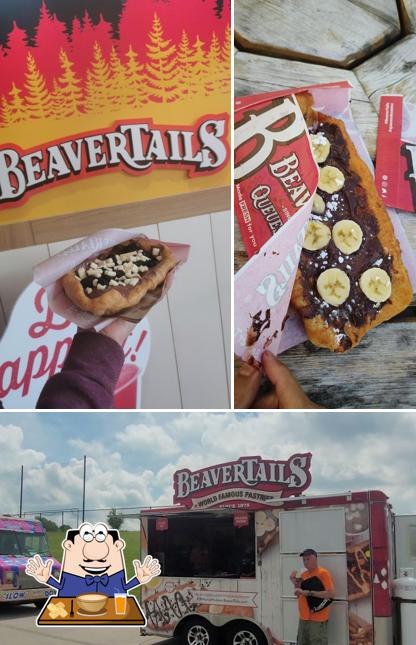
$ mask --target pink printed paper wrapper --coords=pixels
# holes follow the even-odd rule
[[[364,143],[353,120],[350,108],[351,85],[344,82],[284,90],[274,93],[238,98],[235,103],[235,209],[246,250],[250,258],[235,277],[235,354],[245,361],[260,364],[263,350],[268,349],[276,355],[308,339],[301,319],[289,306],[307,223],[310,218],[314,192],[317,186],[317,168],[312,155],[306,125],[301,114],[303,133],[297,109],[292,107],[296,93],[308,91],[312,96],[315,110],[343,120],[358,153],[373,172],[372,163]],[[416,289],[416,264],[414,256],[396,212],[388,209],[402,253],[402,257],[414,289]],[[302,186],[306,186],[309,198],[297,208],[293,196],[298,196]],[[285,140],[285,129],[289,135]]]
[[[409,103],[400,95],[382,95],[380,99],[376,162],[376,170],[375,179],[378,190],[386,205],[408,211],[416,212],[416,106]]]
[[[119,316],[105,317],[98,317],[79,309],[65,294],[60,279],[67,273],[87,259],[96,257],[108,248],[132,238],[145,237],[138,229],[105,229],[87,237],[54,256],[34,267],[34,280],[46,290],[49,307],[56,313],[84,329],[97,328],[103,328],[116,318],[121,318],[134,322],[139,322],[157,302],[161,300],[172,285],[177,269],[186,262],[189,254],[190,245],[164,242],[172,251],[177,261],[177,266],[168,273],[163,284],[158,289],[147,293],[137,306],[124,310]],[[154,240],[156,246],[162,240]]]

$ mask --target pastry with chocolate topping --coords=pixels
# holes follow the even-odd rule
[[[412,301],[412,289],[390,218],[378,193],[370,171],[358,154],[341,120],[316,112],[312,108],[312,97],[307,93],[296,95],[308,126],[314,156],[319,168],[318,188],[314,199],[311,218],[308,224],[292,296],[291,303],[302,317],[307,335],[314,344],[338,352],[343,352],[358,344],[367,331],[401,312]]]
[[[147,293],[153,291],[163,283],[169,271],[177,264],[172,252],[166,244],[145,238],[136,238],[123,242],[84,262],[68,273],[62,279],[62,284],[65,292],[72,302],[83,310],[99,316],[115,315],[122,311],[138,304]]]

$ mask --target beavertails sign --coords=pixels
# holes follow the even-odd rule
[[[242,457],[235,461],[209,467],[193,472],[187,469],[176,471],[173,476],[174,492],[173,503],[179,503],[189,508],[197,509],[217,507],[228,507],[250,509],[255,509],[277,504],[276,499],[300,495],[310,486],[311,480],[310,466],[312,457],[311,453],[294,454],[286,461],[265,460],[258,456],[250,457]]]
[[[229,185],[230,40],[230,1],[202,0],[111,0],[101,3],[42,0],[27,0],[27,13],[20,12],[12,0],[2,0],[0,8],[0,199],[0,225],[128,203]]]
[[[23,151],[16,147],[7,147],[0,149],[0,205],[12,203],[16,204],[25,202],[33,191],[48,188],[53,183],[87,177],[91,172],[116,171],[121,169],[131,174],[144,174],[155,168],[180,168],[188,171],[189,178],[221,169],[228,160],[228,145],[225,139],[228,127],[228,116],[224,114],[219,116],[205,117],[192,128],[179,126],[153,127],[151,122],[139,122],[120,123],[109,129],[91,132],[73,139],[62,140],[40,146],[30,151]]]

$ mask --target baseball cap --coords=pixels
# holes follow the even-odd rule
[[[313,549],[311,548],[307,548],[309,549],[305,549],[301,554],[300,552],[300,557],[311,555],[318,557],[318,556],[317,552]]]

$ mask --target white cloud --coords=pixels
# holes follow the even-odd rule
[[[23,449],[23,444],[24,434],[21,427],[13,425],[0,425],[0,472],[14,471],[17,466],[34,467],[42,464],[46,458],[45,453],[31,449]]]
[[[15,425],[0,425],[0,486],[2,502],[2,507],[0,513],[7,512],[17,512],[19,506],[20,492],[20,482],[21,466],[24,466],[24,482],[31,472],[38,469],[46,463],[46,455],[42,452],[31,449],[24,448],[24,434],[22,428]]]
[[[416,443],[416,413],[343,413],[335,412],[315,413],[295,412],[274,412],[255,415],[211,414],[194,413],[180,416],[170,422],[167,429],[182,447],[182,452],[159,472],[158,478],[167,492],[163,499],[171,494],[171,483],[169,479],[175,470],[186,467],[195,470],[205,466],[232,460],[244,455],[260,455],[265,458],[284,459],[297,452],[313,452],[311,493],[320,494],[350,490],[380,489],[390,497],[397,513],[416,513],[414,491],[416,484],[416,471],[414,467],[414,447]]]
[[[168,456],[180,453],[180,448],[175,440],[159,425],[131,424],[126,427],[123,431],[116,433],[115,437],[123,446],[136,453],[142,453],[149,452],[161,456]]]
[[[18,511],[20,488],[20,465],[24,464],[24,479],[23,498],[25,511],[44,511],[58,509],[82,508],[83,459],[71,459],[66,463],[48,460],[45,454],[24,448],[24,432],[20,426],[0,426],[0,449],[5,457],[0,464],[0,485],[2,492],[2,504],[1,513],[14,513]],[[107,446],[96,442],[70,441],[75,447],[82,448],[88,454],[87,463],[86,505],[88,509],[130,506],[134,507],[151,505],[155,496],[151,491],[155,473],[142,467],[130,472],[124,468],[119,454],[113,455]],[[65,522],[75,522],[76,514],[66,513]],[[95,514],[90,518],[96,520],[103,519],[103,514]],[[59,523],[62,518],[50,516]]]

